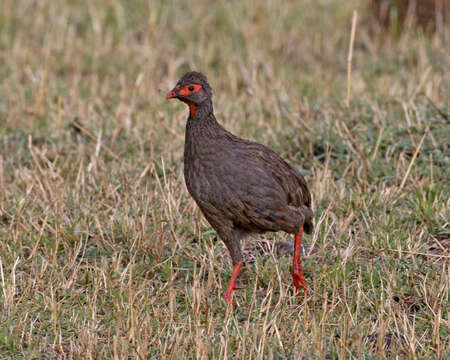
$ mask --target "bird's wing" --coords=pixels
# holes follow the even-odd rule
[[[269,176],[279,185],[286,197],[287,204],[296,207],[311,207],[311,195],[309,191],[305,180],[298,170],[293,167],[280,156],[269,148],[261,144],[248,141],[247,147],[250,149],[246,153],[250,155],[248,160],[257,168],[262,169],[266,176]]]
[[[286,162],[277,154],[263,145],[253,142],[240,140],[233,146],[230,161],[233,165],[233,171],[223,171],[225,191],[221,203],[225,205],[222,209],[227,217],[232,219],[234,223],[251,230],[274,231],[296,228],[302,211],[310,208],[311,198],[305,181],[300,173]]]

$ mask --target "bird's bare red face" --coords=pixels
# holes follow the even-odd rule
[[[167,98],[167,99],[176,98],[182,98],[179,100],[184,100],[184,98],[189,96],[201,90],[202,88],[201,84],[192,83],[180,88],[176,87],[168,93]]]
[[[180,89],[179,94],[184,96],[188,96],[201,90],[202,88],[203,87],[199,84],[195,84],[193,83],[188,85],[187,85]]]
[[[197,109],[197,107],[193,102],[189,100],[189,96],[190,96],[198,92],[203,88],[201,84],[191,83],[189,84],[179,88],[178,84],[174,89],[169,92],[166,98],[169,99],[173,98],[177,98],[182,101],[186,103],[189,107],[191,116],[194,116]]]

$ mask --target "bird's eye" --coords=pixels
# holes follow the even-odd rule
[[[189,92],[190,91],[193,91],[194,89],[194,85],[193,87],[192,85],[188,87]]]

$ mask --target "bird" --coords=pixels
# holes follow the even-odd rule
[[[300,260],[303,232],[311,235],[313,228],[313,212],[311,208],[311,195],[304,178],[299,171],[289,164],[279,155],[266,146],[253,141],[241,138],[226,130],[217,120],[213,112],[212,89],[205,75],[196,71],[190,71],[183,75],[172,90],[167,94],[166,99],[177,99],[187,104],[189,111],[185,132],[184,163],[184,176],[187,189],[206,219],[224,243],[230,254],[233,265],[231,277],[223,299],[230,305],[235,304],[232,298],[232,291],[237,289],[236,280],[244,261],[240,243],[247,235],[282,231],[294,235],[293,265],[291,269],[294,285],[300,297],[302,288],[305,293],[309,291],[302,273],[303,267]]]
[[[371,5],[372,17],[383,27],[387,29],[391,28],[396,29],[400,32],[411,25],[415,25],[421,28],[427,33],[433,33],[439,30],[450,18],[450,2],[442,0],[371,0]]]

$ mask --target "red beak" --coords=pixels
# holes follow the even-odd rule
[[[166,99],[176,98],[177,96],[177,95],[173,89],[172,91],[170,91],[167,95]]]

